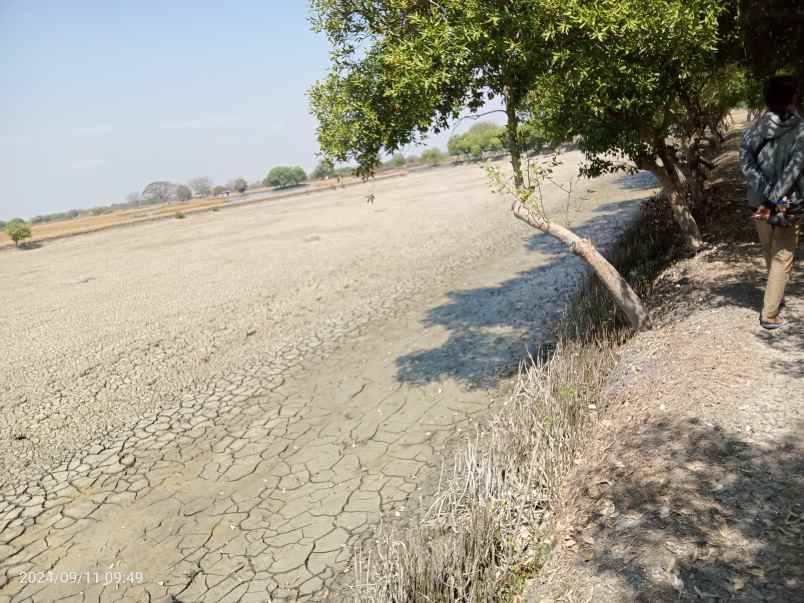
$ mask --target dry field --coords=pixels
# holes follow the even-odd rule
[[[150,205],[146,207],[116,211],[95,216],[83,216],[78,218],[33,225],[31,242],[41,242],[106,229],[113,227],[147,222],[171,217],[179,211],[185,214],[247,203],[259,203],[265,201],[272,201],[291,196],[295,196],[302,192],[320,191],[359,183],[359,178],[342,178],[340,182],[332,181],[318,181],[312,182],[301,190],[297,189],[276,192],[269,188],[250,190],[243,197],[236,195],[229,197],[212,197],[189,201]],[[0,249],[14,247],[13,243],[6,233],[0,230]],[[382,177],[393,177],[404,173],[392,172]]]
[[[169,594],[186,601],[324,600],[355,545],[384,515],[403,516],[438,463],[438,453],[510,394],[512,370],[525,352],[542,342],[584,270],[579,261],[511,217],[507,199],[491,194],[482,168],[472,165],[421,172],[341,189],[247,205],[47,242],[38,248],[0,253],[1,298],[0,379],[0,603],[13,600],[50,601],[81,592],[76,601],[162,600]],[[569,217],[575,227],[604,247],[652,189],[643,179],[609,179],[576,184],[581,206],[567,209],[564,198],[552,189],[546,203],[556,218]],[[30,582],[33,570],[87,572],[88,581]],[[568,178],[576,171],[579,155],[569,154],[557,177]],[[130,580],[103,579],[110,567]]]

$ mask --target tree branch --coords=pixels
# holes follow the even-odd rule
[[[472,114],[461,117],[453,126],[449,132],[453,132],[462,121],[468,119],[476,120],[491,114],[497,113],[501,113],[505,114],[507,111],[500,109],[488,111],[480,114]]]

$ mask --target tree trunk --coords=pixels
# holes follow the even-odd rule
[[[539,230],[554,237],[569,247],[572,252],[583,258],[593,270],[612,296],[617,305],[625,315],[632,328],[638,331],[651,328],[650,318],[642,303],[640,298],[624,278],[596,248],[589,240],[583,239],[565,227],[547,220],[516,199],[512,206],[512,211],[517,218]]]
[[[666,153],[662,153],[665,157],[661,157],[664,167],[659,166],[653,158],[642,158],[636,162],[638,167],[654,174],[661,183],[670,204],[674,220],[680,229],[688,247],[694,251],[698,251],[704,244],[697,224],[689,209],[684,201],[683,189],[680,182],[673,162]]]
[[[567,228],[548,220],[533,209],[522,203],[517,194],[511,207],[514,216],[531,226],[561,241],[574,253],[580,256],[594,271],[609,292],[617,305],[625,315],[631,327],[637,331],[651,328],[650,318],[639,297],[629,284],[588,239],[583,239]],[[518,117],[515,104],[509,96],[506,104],[508,140],[516,192],[520,191],[524,185],[521,160],[521,153],[518,137]]]

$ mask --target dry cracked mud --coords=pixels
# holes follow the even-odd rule
[[[505,198],[491,194],[482,168],[471,165],[425,172],[347,189],[59,241],[35,250],[0,254],[0,278],[8,285],[0,293],[3,312],[0,347],[0,602],[79,601],[271,601],[339,598],[333,590],[355,543],[369,534],[382,516],[403,514],[438,463],[439,453],[510,388],[510,373],[529,348],[542,342],[584,270],[579,261],[512,218]],[[576,183],[580,207],[567,208],[564,195],[550,188],[547,201],[554,216],[569,216],[574,226],[604,248],[653,189],[649,179],[613,178]],[[570,179],[581,157],[570,153],[556,177]]]

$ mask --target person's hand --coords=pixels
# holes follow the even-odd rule
[[[770,218],[771,214],[771,210],[766,206],[762,204],[752,216],[752,219],[758,221],[766,221]]]

